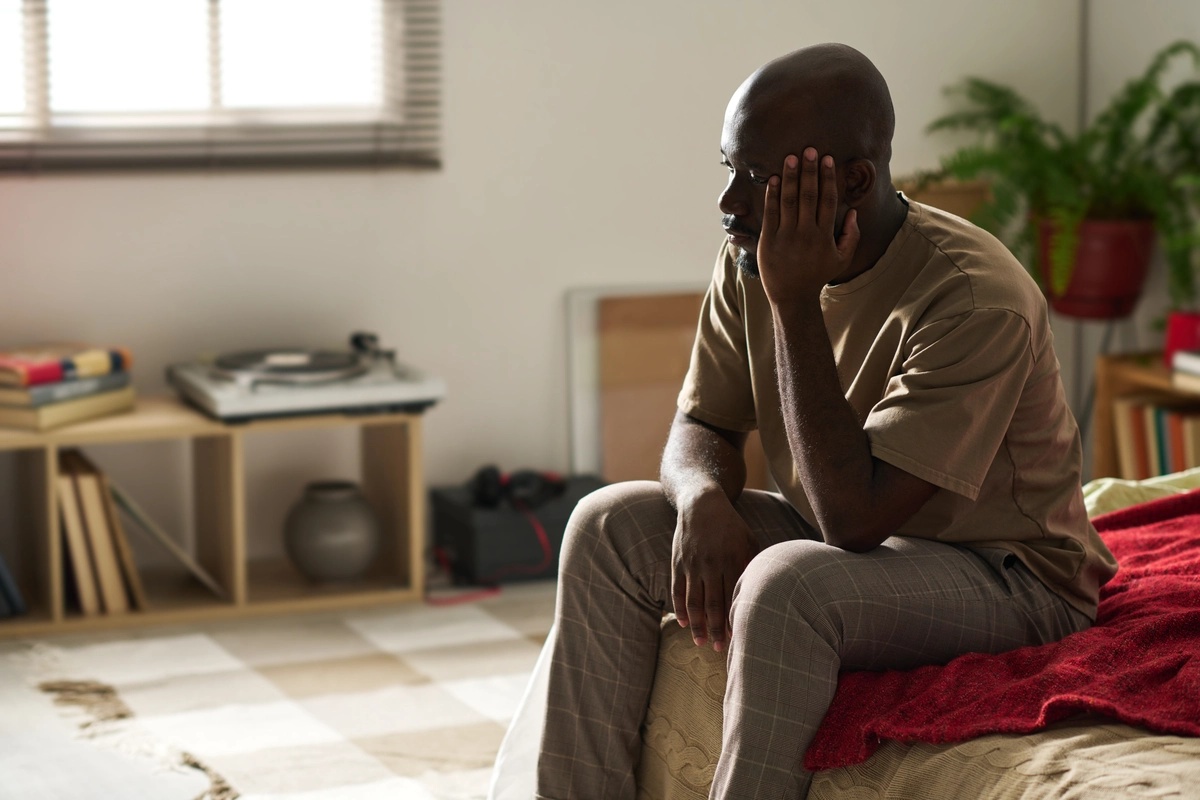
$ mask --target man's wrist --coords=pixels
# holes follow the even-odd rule
[[[817,293],[793,296],[784,301],[770,303],[775,324],[789,328],[815,317],[823,319],[823,314],[820,303],[820,291],[815,292]]]
[[[682,491],[677,491],[675,497],[676,510],[682,514],[693,515],[705,513],[706,509],[710,508],[715,504],[723,503],[729,505],[730,501],[723,487],[717,481],[708,481],[691,484]]]

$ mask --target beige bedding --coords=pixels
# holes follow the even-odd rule
[[[817,800],[895,800],[925,799],[1033,800],[1067,798],[1102,800],[1130,797],[1200,799],[1200,738],[1161,735],[1100,719],[1077,718],[1032,735],[990,735],[954,745],[906,745],[886,741],[866,763],[817,773],[808,797]],[[643,732],[643,752],[638,774],[639,800],[701,800],[706,799],[720,745],[721,700],[725,684],[724,658],[707,648],[695,648],[688,633],[669,616],[663,623],[658,669]],[[1102,479],[1085,486],[1085,499],[1091,516],[1200,486],[1199,469],[1142,482]]]
[[[816,773],[809,800],[960,800],[1026,800],[1158,798],[1200,798],[1200,739],[1154,734],[1125,725],[1081,717],[1036,734],[1022,736],[990,735],[954,745],[905,745],[888,741],[864,764]],[[723,658],[707,648],[695,648],[688,633],[670,618],[664,622],[658,671],[643,732],[643,752],[638,777],[640,800],[703,800],[707,796],[720,746],[720,716],[725,677]]]

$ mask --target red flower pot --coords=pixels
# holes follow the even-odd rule
[[[1156,234],[1153,222],[1147,220],[1127,221],[1085,220],[1080,225],[1075,267],[1068,287],[1061,294],[1054,291],[1050,277],[1049,254],[1056,232],[1056,224],[1043,219],[1038,226],[1039,252],[1039,267],[1044,291],[1052,308],[1063,315],[1089,319],[1114,319],[1129,316],[1140,297],[1154,249]]]

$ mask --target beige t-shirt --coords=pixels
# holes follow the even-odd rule
[[[1033,280],[1005,247],[987,232],[937,209],[910,200],[906,220],[877,264],[849,282],[824,288],[820,301],[843,389],[867,432],[874,456],[939,487],[937,493],[896,534],[1010,551],[1077,609],[1095,619],[1099,587],[1116,573],[1116,562],[1087,518],[1081,490],[1082,451],[1078,429],[1065,397],[1044,298]],[[703,306],[690,367],[677,403],[682,411],[704,422],[735,431],[759,430],[773,478],[784,496],[812,525],[816,521],[795,468],[784,427],[776,377],[772,313],[760,282],[742,275],[723,246]]]

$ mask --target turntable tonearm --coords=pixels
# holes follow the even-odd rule
[[[217,419],[232,422],[269,417],[324,413],[368,414],[400,411],[421,412],[438,401],[446,394],[443,380],[396,362],[394,351],[380,349],[376,335],[362,332],[350,336],[350,351],[289,348],[236,352],[218,356],[210,362],[200,361],[168,366],[167,378],[185,400]]]

